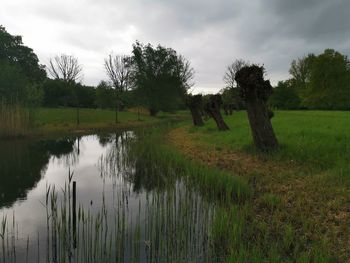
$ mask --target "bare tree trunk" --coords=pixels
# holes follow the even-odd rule
[[[222,131],[229,130],[229,128],[225,122],[224,121],[220,111],[220,107],[222,104],[222,100],[220,95],[212,95],[209,97],[209,101],[206,105],[206,110],[209,114],[215,121],[219,130]]]
[[[263,150],[266,150],[270,148],[274,148],[278,146],[278,143],[273,130],[268,111],[266,105],[260,101],[252,101],[247,103],[247,109],[248,117],[253,137],[256,147]]]
[[[202,117],[198,109],[194,108],[191,108],[190,106],[191,116],[192,114],[193,125],[196,126],[203,126],[204,124],[203,119],[202,121]]]
[[[204,124],[201,113],[202,103],[202,95],[197,95],[191,96],[193,95],[188,95],[186,99],[186,104],[190,110],[192,117],[194,127],[195,126],[203,126]]]
[[[217,125],[218,129],[222,131],[229,130],[229,127],[228,126],[223,119],[221,114],[220,111],[213,111],[212,110],[211,115],[215,121]]]

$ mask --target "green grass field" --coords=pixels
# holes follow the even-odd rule
[[[279,150],[271,154],[273,158],[279,161],[290,161],[315,168],[331,170],[341,167],[350,173],[350,112],[331,111],[276,111],[275,116],[272,121],[275,132],[281,146]],[[254,153],[253,143],[250,129],[247,117],[245,111],[240,111],[233,114],[234,115],[224,117],[231,130],[227,132],[222,132],[218,131],[213,120],[209,120],[204,127],[190,129],[191,132],[201,133],[200,140],[207,143],[227,147],[234,150],[242,150]]]
[[[115,123],[115,111],[111,110],[93,109],[79,109],[80,122],[77,126],[77,112],[75,108],[40,108],[35,110],[35,128],[30,131],[30,134],[37,135],[70,133],[77,132],[88,133],[95,130],[96,132],[110,130],[117,128],[131,128],[146,125],[150,125],[158,123],[164,120],[175,118],[180,116],[181,114],[172,114],[160,112],[156,117],[152,117],[145,113],[138,115],[138,112],[122,111],[118,112],[118,124]]]
[[[275,243],[283,244],[277,248],[285,255],[279,262],[283,262],[287,258],[302,262],[309,262],[312,254],[315,262],[346,262],[350,257],[350,212],[349,208],[350,198],[350,112],[332,111],[276,111],[272,123],[281,148],[271,153],[262,153],[255,150],[246,111],[240,111],[224,118],[231,130],[223,132],[218,130],[213,120],[209,119],[203,127],[193,127],[189,122],[173,133],[178,137],[177,144],[181,144],[181,140],[187,140],[182,148],[183,152],[191,157],[209,165],[219,167],[244,177],[250,182],[254,192],[254,197],[250,204],[251,223],[249,229],[253,229],[252,239],[261,244],[261,249],[266,250]]]
[[[38,108],[36,114],[36,122],[41,125],[53,125],[76,124],[76,109],[72,108]],[[80,124],[94,124],[98,123],[113,124],[115,123],[115,111],[111,110],[93,109],[80,109]],[[118,113],[119,122],[137,121],[138,117],[136,113],[132,112],[124,111]],[[145,121],[151,121],[155,119],[146,115],[142,115],[141,119]]]

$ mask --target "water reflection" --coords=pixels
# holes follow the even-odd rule
[[[2,215],[8,217],[7,241],[2,239],[2,244],[6,244],[5,254],[0,248],[0,255],[6,255],[9,263],[15,258],[20,262],[25,262],[28,257],[34,262],[68,262],[74,258],[73,262],[132,262],[214,262],[208,235],[213,216],[214,206],[201,198],[199,194],[195,192],[173,176],[168,176],[175,171],[152,169],[153,165],[148,165],[146,156],[131,154],[132,144],[137,141],[137,137],[132,131],[119,133],[40,141],[29,141],[21,140],[1,143],[0,154],[1,179],[0,224]],[[78,218],[77,223],[76,244],[72,246],[71,219],[71,185],[67,185],[68,170],[74,173],[73,178],[77,185]]]
[[[35,187],[38,181],[42,178],[42,174],[44,174],[51,157],[63,160],[71,165],[77,162],[78,153],[74,146],[75,142],[75,138],[68,138],[66,139],[52,140],[38,141],[20,140],[0,141],[0,208],[4,206],[10,206],[17,200],[21,200],[25,199],[28,191]]]

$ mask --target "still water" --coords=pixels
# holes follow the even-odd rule
[[[136,166],[135,157],[129,157],[130,144],[138,139],[132,131],[113,134],[46,140],[22,140],[0,141],[0,262],[209,262],[220,261],[210,241],[210,232],[215,209],[214,205],[201,197],[196,191],[189,187],[180,179],[172,181],[171,185],[156,183],[163,180],[155,177],[167,176],[170,171],[165,171],[160,175],[149,174],[145,168]],[[76,182],[76,209],[74,214],[72,186]]]

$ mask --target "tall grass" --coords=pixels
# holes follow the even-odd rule
[[[227,202],[238,201],[245,201],[251,194],[251,190],[246,181],[241,178],[214,168],[207,167],[193,161],[190,161],[178,152],[170,147],[162,143],[159,132],[153,131],[153,134],[144,136],[140,138],[141,143],[136,143],[131,147],[128,155],[132,165],[136,167],[140,171],[152,175],[152,178],[159,178],[158,183],[164,183],[170,181],[175,181],[180,178],[186,181],[188,185],[201,192],[202,195],[208,197],[212,200],[229,201]],[[167,176],[162,176],[165,172]]]
[[[30,110],[23,107],[18,104],[11,105],[1,101],[0,104],[0,138],[3,137],[7,138],[10,137],[15,137],[25,135],[29,129],[33,120],[31,116]]]

